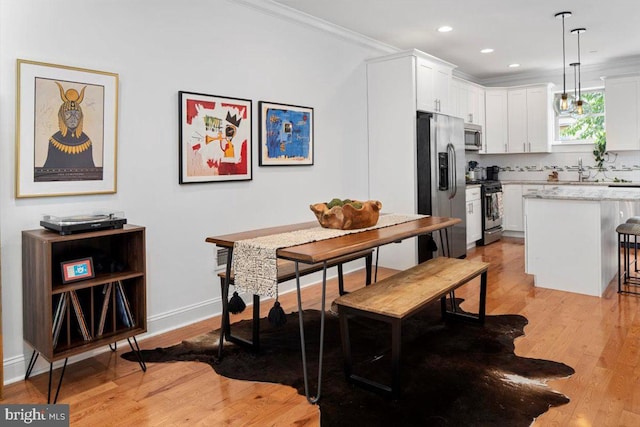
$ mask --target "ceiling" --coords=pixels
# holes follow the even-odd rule
[[[568,63],[577,62],[577,36],[569,32],[575,28],[584,27],[588,30],[580,36],[582,67],[640,58],[640,1],[630,0],[532,0],[286,0],[273,0],[278,3],[392,46],[401,50],[415,48],[457,65],[457,70],[481,82],[487,80],[520,74],[546,73],[550,70],[562,70],[562,19],[553,17],[558,12],[571,10],[572,16],[565,19],[566,60],[567,78],[573,74]],[[443,25],[453,26],[453,32],[441,33],[436,29]],[[493,47],[494,53],[482,54],[479,50]],[[521,64],[519,68],[508,68],[511,63]]]

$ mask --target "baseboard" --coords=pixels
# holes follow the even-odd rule
[[[147,333],[136,336],[137,342],[142,343],[147,339],[195,323],[221,315],[222,309],[221,298],[217,297],[206,301],[166,312],[161,314],[148,317],[147,322]],[[25,354],[3,359],[4,377],[4,384],[6,385],[24,380],[27,364],[33,349],[25,344]],[[69,358],[68,366],[80,361],[111,350],[108,345],[100,348],[85,352]],[[303,288],[317,284],[321,281],[321,273],[315,273],[301,278],[301,288]],[[48,362],[42,358],[39,358],[32,372],[32,376],[47,372],[49,368]],[[281,295],[296,291],[295,280],[279,284],[279,291]],[[344,275],[362,269],[361,266],[348,269],[349,264],[345,264]],[[252,300],[252,296],[245,294],[240,294],[248,306]],[[65,361],[61,360],[53,363],[54,369],[61,367]],[[118,346],[128,346],[127,340],[117,342]],[[335,274],[327,277],[327,281],[337,276]],[[269,297],[263,297],[261,301],[271,300]],[[140,343],[141,348],[145,347]]]
[[[516,231],[503,231],[502,235],[505,237],[511,237],[520,238],[524,238],[524,232]]]
[[[220,315],[222,309],[220,297],[150,317],[147,320],[147,332],[135,337],[139,343],[148,338],[210,318]],[[25,345],[25,355],[12,357],[4,360],[4,385],[24,380],[27,362],[33,350],[30,346]],[[110,350],[108,345],[100,348],[88,351],[69,358],[68,365],[105,352]],[[47,372],[49,368],[48,362],[42,358],[39,358],[32,372],[32,376]],[[54,369],[62,366],[64,362],[62,360],[54,362]],[[118,346],[128,346],[127,340],[123,340],[117,343]]]

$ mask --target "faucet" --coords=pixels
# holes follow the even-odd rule
[[[578,161],[578,180],[579,182],[583,182],[585,178],[587,178],[590,176],[588,175],[585,177],[583,173],[585,172],[585,171],[584,167],[583,169],[582,158],[579,158]]]

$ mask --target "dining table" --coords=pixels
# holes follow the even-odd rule
[[[306,399],[313,404],[317,403],[321,395],[324,342],[327,272],[327,265],[331,260],[365,250],[377,249],[381,246],[426,234],[439,232],[443,254],[447,254],[449,238],[447,229],[462,221],[458,218],[442,217],[412,214],[407,216],[403,221],[386,226],[372,227],[360,230],[354,230],[336,237],[324,238],[295,245],[278,247],[275,251],[276,258],[291,261],[295,263],[297,300],[303,374]],[[304,315],[301,293],[300,274],[299,268],[300,264],[315,264],[323,262],[321,289],[321,312],[318,363],[317,390],[314,396],[310,393],[305,340]],[[230,322],[228,305],[229,281],[232,276],[233,256],[234,250],[241,242],[272,236],[277,240],[278,236],[285,236],[289,233],[319,228],[317,220],[303,223],[285,225],[232,233],[224,235],[207,237],[205,241],[228,250],[225,285],[222,289],[222,322],[219,347],[219,357],[222,357],[225,331]]]

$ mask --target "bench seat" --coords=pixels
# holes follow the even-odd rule
[[[489,265],[485,262],[439,257],[425,262],[368,286],[342,296],[336,300],[340,321],[342,344],[345,361],[345,372],[347,379],[378,391],[389,393],[396,397],[399,393],[400,377],[401,326],[403,320],[418,312],[434,300],[440,299],[443,318],[471,320],[483,325],[485,316],[486,288],[486,277]],[[392,350],[392,386],[388,386],[359,376],[352,373],[351,348],[348,325],[349,317],[360,316],[381,320],[391,324]],[[460,312],[456,308],[453,291],[478,276],[481,276],[479,310],[477,316]],[[446,308],[446,295],[451,294],[451,311]]]

